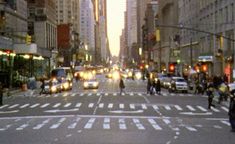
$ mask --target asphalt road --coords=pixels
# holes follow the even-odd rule
[[[102,76],[99,76],[100,86],[98,90],[83,90],[80,82],[75,83],[72,91],[49,95],[40,95],[35,92],[34,94],[26,93],[25,95],[17,94],[4,100],[4,105],[0,107],[0,144],[190,144],[205,144],[232,144],[235,140],[235,133],[230,132],[230,126],[227,115],[228,107],[224,105],[216,105],[215,109],[207,110],[207,100],[206,96],[190,94],[173,93],[169,93],[164,89],[160,95],[146,95],[146,82],[142,81],[125,80],[126,90],[125,94],[120,95],[117,81],[109,80]]]

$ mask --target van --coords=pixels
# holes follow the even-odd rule
[[[72,69],[71,71],[70,67],[60,67],[53,69],[51,72],[51,77],[57,79],[62,85],[62,89],[65,90],[71,90],[72,88],[73,82],[73,78]]]

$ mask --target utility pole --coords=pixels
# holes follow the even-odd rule
[[[193,61],[192,54],[193,56],[192,49],[192,36],[190,39],[190,64],[192,69],[193,65]]]

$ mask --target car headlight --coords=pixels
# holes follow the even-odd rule
[[[51,88],[51,92],[56,92],[57,90],[56,86],[52,86]]]
[[[137,79],[141,79],[142,76],[141,73],[137,73],[136,76]]]
[[[69,87],[69,83],[67,82],[63,84],[64,89],[68,89]]]
[[[118,78],[119,80],[120,76],[118,72],[114,72],[112,78],[113,76],[113,79],[117,80]]]
[[[98,86],[98,82],[94,82],[93,86],[94,84],[94,87],[97,87]]]
[[[88,83],[86,82],[84,82],[84,87],[88,87]]]
[[[78,74],[76,73],[74,75],[76,78]]]

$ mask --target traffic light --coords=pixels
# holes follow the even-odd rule
[[[27,45],[31,44],[32,40],[32,36],[31,36],[27,34],[26,37],[26,44],[29,44]]]
[[[175,71],[175,65],[174,64],[170,64],[169,67],[169,72],[170,72],[174,73]]]

